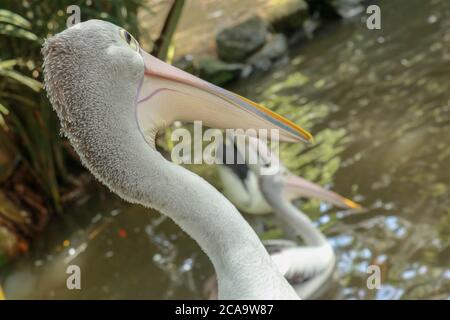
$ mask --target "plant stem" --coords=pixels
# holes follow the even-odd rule
[[[166,60],[167,56],[170,46],[172,38],[174,34],[182,12],[185,2],[185,0],[174,0],[163,27],[159,37],[155,42],[155,46],[152,54],[162,60]]]

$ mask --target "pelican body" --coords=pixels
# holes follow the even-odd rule
[[[311,140],[311,135],[296,124],[251,101],[213,85],[164,63],[142,50],[136,40],[122,28],[104,21],[90,20],[67,29],[46,41],[43,48],[45,86],[51,102],[60,120],[63,133],[70,141],[83,163],[99,181],[127,201],[155,209],[169,217],[194,239],[209,257],[217,273],[220,299],[298,299],[298,295],[281,274],[256,234],[229,201],[202,178],[180,166],[166,160],[155,148],[155,137],[158,131],[176,120],[185,121],[201,120],[210,127],[229,128],[277,129],[282,140],[294,142]]]
[[[335,266],[335,255],[333,249],[323,234],[316,228],[307,215],[302,212],[289,201],[283,197],[284,178],[281,174],[274,176],[260,176],[260,185],[265,198],[272,207],[275,215],[294,230],[296,235],[300,237],[304,242],[304,246],[300,246],[294,241],[290,241],[286,240],[282,241],[276,240],[267,241],[266,245],[270,252],[273,260],[281,272],[293,286],[298,295],[303,299],[312,299],[320,297],[326,290],[331,281]]]

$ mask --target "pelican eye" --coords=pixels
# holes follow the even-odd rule
[[[123,29],[119,29],[119,34],[122,39],[135,51],[139,51],[139,44],[137,41],[130,33]]]

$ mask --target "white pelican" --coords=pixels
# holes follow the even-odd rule
[[[218,166],[219,176],[222,182],[222,190],[224,195],[240,210],[245,213],[257,215],[265,215],[273,212],[273,207],[269,205],[261,192],[257,174],[245,161],[252,157],[247,152],[247,157],[244,157],[247,151],[254,154],[254,158],[259,159],[261,164],[267,161],[273,163],[275,158],[274,153],[270,154],[270,159],[262,159],[261,154],[257,152],[258,148],[267,150],[265,145],[260,143],[255,144],[255,139],[248,149],[246,144],[237,144],[235,136],[228,136],[224,145],[224,149],[219,149],[215,156],[224,164]],[[351,200],[341,196],[335,192],[325,189],[320,186],[305,179],[294,175],[287,170],[277,158],[276,163],[286,176],[286,180],[282,192],[283,196],[286,201],[292,201],[301,198],[315,198],[337,206],[341,208],[352,209],[360,208],[360,206]],[[234,156],[235,162],[228,164],[226,163],[226,151]]]
[[[261,190],[269,204],[273,207],[275,215],[289,225],[304,242],[305,246],[299,246],[295,241],[283,240],[275,240],[267,241],[265,244],[270,253],[273,260],[281,272],[288,280],[302,299],[313,299],[319,297],[328,289],[327,285],[331,283],[331,279],[335,265],[335,255],[333,249],[325,237],[310,220],[307,215],[302,212],[289,201],[283,197],[283,192],[286,182],[286,177],[282,171],[276,175],[262,175],[259,177]]]
[[[287,141],[309,141],[312,135],[290,121],[253,102],[201,80],[162,62],[143,51],[135,39],[124,29],[104,21],[91,20],[69,28],[47,40],[43,47],[45,84],[50,100],[60,119],[63,133],[67,136],[86,167],[103,183],[125,200],[158,210],[172,219],[199,244],[212,262],[218,277],[219,299],[298,299],[297,294],[280,273],[256,234],[232,204],[220,193],[203,179],[184,168],[168,161],[155,149],[155,137],[158,130],[177,120],[185,121],[202,120],[205,125],[218,128],[267,129],[279,129],[280,138]]]
[[[246,199],[252,206],[246,205],[245,208],[267,208],[266,212],[273,212],[287,225],[304,241],[305,246],[299,246],[296,241],[284,240],[269,240],[263,242],[277,266],[302,299],[311,299],[318,298],[328,289],[335,265],[335,253],[326,238],[316,227],[307,216],[291,203],[292,199],[300,197],[313,197],[342,207],[354,209],[361,207],[357,204],[335,193],[294,175],[282,166],[275,154],[271,152],[263,142],[249,136],[247,145],[236,143],[236,136],[228,135],[222,149],[218,149],[216,155],[224,164],[221,176],[227,178],[223,181],[231,181],[235,184],[227,189],[239,199]],[[210,298],[215,297],[216,293],[212,278],[207,284],[206,293]],[[271,165],[277,174],[264,175],[260,173],[262,169],[269,171]],[[234,164],[226,164],[227,153],[235,159]],[[257,163],[247,164],[249,159],[258,159]],[[236,164],[238,157],[243,164]],[[254,205],[259,202],[264,205]],[[248,154],[253,153],[253,158]]]

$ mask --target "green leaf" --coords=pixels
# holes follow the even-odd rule
[[[2,104],[0,102],[0,127],[4,129],[8,129],[7,128],[6,122],[3,115],[7,115],[9,114],[9,110]]]
[[[12,70],[8,70],[0,69],[0,75],[2,75],[11,79],[13,79],[26,86],[37,92],[38,92],[43,88],[42,83],[32,78],[23,75],[18,72]]]
[[[0,113],[2,113],[6,115],[10,114],[9,113],[9,110],[2,104],[0,102]]]
[[[11,69],[18,64],[18,60],[14,59],[9,59],[11,60],[6,60],[0,61],[0,69]]]
[[[5,130],[9,127],[6,124],[5,117],[4,119],[3,115],[0,114],[0,128],[3,128]]]
[[[34,34],[31,32],[15,26],[8,24],[0,24],[0,34],[14,37],[27,39],[33,41],[38,41],[39,38]]]
[[[8,10],[0,9],[0,23],[5,23],[12,24],[19,27],[23,28],[30,29],[31,26],[30,22],[21,16],[12,12]]]

